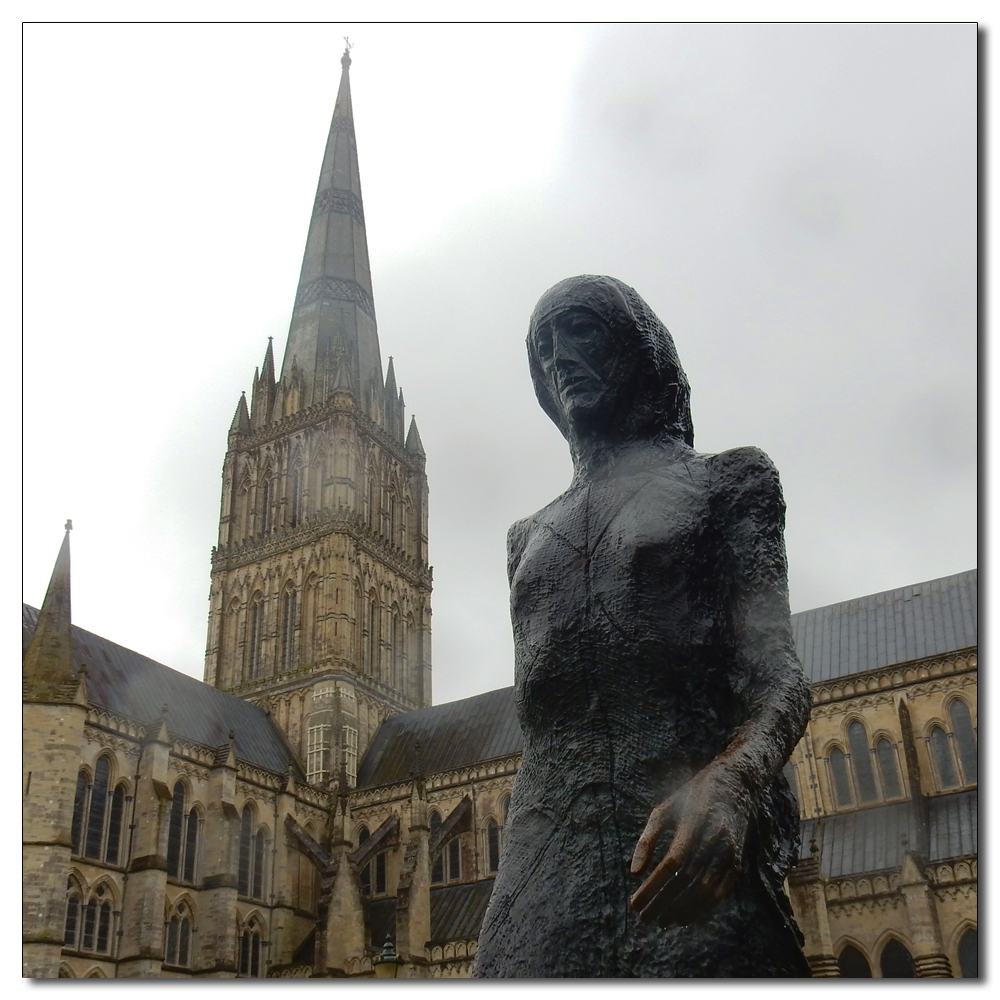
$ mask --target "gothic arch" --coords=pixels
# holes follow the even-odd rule
[[[68,963],[61,963],[59,969],[58,978],[77,978],[75,973]]]
[[[84,978],[93,978],[98,979],[103,978],[107,978],[107,975],[98,967],[94,967],[88,972]]]

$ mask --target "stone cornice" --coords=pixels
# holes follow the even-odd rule
[[[420,776],[427,792],[436,791],[457,787],[481,780],[505,775],[514,776],[521,765],[521,755],[510,755],[481,762],[469,767]],[[383,805],[409,798],[412,793],[412,778],[402,782],[350,790],[351,809],[359,809],[374,805]]]
[[[977,670],[977,646],[942,656],[913,661],[873,671],[855,674],[817,683],[811,686],[814,707],[825,703],[842,701],[868,694],[874,694],[909,686],[919,682],[942,676],[962,673]]]

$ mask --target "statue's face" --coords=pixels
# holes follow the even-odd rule
[[[612,331],[598,316],[586,309],[569,309],[554,314],[536,328],[534,337],[537,356],[552,393],[571,426],[593,425],[610,413],[615,389],[621,381],[620,374],[616,377],[617,361]]]

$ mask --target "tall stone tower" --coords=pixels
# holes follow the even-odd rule
[[[268,707],[305,763],[309,779],[318,784],[338,779],[343,769],[353,786],[357,761],[381,721],[389,714],[425,707],[431,703],[430,599],[431,573],[427,556],[427,488],[424,450],[414,421],[404,435],[404,405],[391,358],[383,381],[368,256],[349,80],[350,55],[344,52],[341,79],[318,184],[280,378],[276,380],[271,342],[254,377],[250,406],[241,397],[230,430],[224,468],[219,540],[213,556],[205,682]]]

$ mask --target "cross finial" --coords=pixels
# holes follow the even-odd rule
[[[67,520],[64,526],[65,530],[68,531],[72,530],[73,526],[71,518]]]
[[[350,51],[353,47],[347,36],[344,36],[345,45],[345,49],[341,59],[342,68],[347,69],[350,67],[351,63]]]

